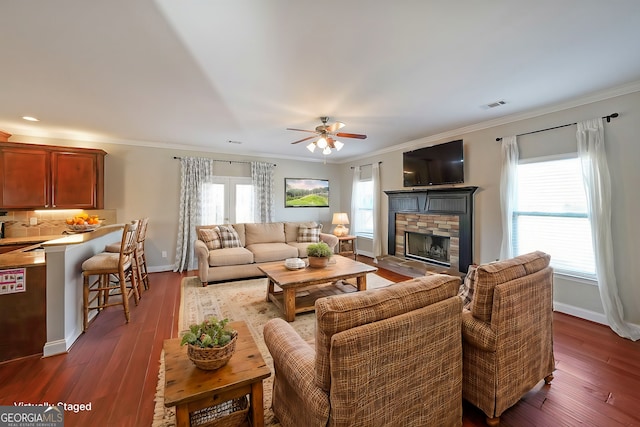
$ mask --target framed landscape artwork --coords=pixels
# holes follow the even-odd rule
[[[311,179],[289,178],[285,178],[285,207],[329,207],[329,180],[323,179]]]

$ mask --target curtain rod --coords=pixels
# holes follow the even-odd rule
[[[552,130],[569,126],[575,125],[578,123],[576,122],[572,123],[557,126],[539,130],[524,133],[516,135],[517,136],[521,136]],[[616,118],[620,115],[617,113],[612,113],[612,114],[605,116],[601,118],[606,120],[608,124],[610,122],[612,118]],[[496,138],[497,143],[498,142],[502,141],[502,137],[500,137]]]
[[[372,163],[373,164],[368,164],[360,165],[360,167],[371,166],[374,164]],[[350,169],[354,169],[355,167],[356,166],[351,166]],[[381,164],[384,162],[380,161],[376,163]]]
[[[217,162],[230,163],[228,164],[235,163],[246,164],[250,164],[253,162],[243,161],[225,160],[211,159],[212,161]],[[181,160],[182,158],[183,157],[175,156],[172,158],[175,159]],[[272,164],[274,167],[278,165],[276,164]]]

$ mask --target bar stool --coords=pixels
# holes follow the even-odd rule
[[[138,225],[136,220],[130,224],[125,225],[120,246],[119,253],[104,252],[97,254],[82,263],[83,274],[83,331],[87,331],[88,325],[89,310],[96,310],[101,311],[106,307],[118,305],[123,305],[126,322],[129,323],[129,300],[132,294],[137,305],[139,298],[139,285],[133,270],[134,253],[136,246],[136,238]],[[109,296],[121,295],[121,301],[109,302]],[[90,276],[99,276],[96,280],[91,283]],[[117,277],[117,282],[111,283],[111,276]],[[126,286],[128,280],[131,286]]]
[[[149,289],[149,281],[146,258],[144,249],[149,218],[146,217],[138,221],[138,232],[136,238],[136,248],[134,256],[135,262],[133,266],[138,282],[143,285],[144,290]],[[120,242],[115,242],[105,246],[105,252],[117,253],[120,249]]]
[[[145,253],[145,242],[149,218],[145,217],[139,221],[138,233],[136,238],[137,242],[135,253],[136,262],[135,267],[138,271],[138,277],[145,290],[149,289],[150,286]]]

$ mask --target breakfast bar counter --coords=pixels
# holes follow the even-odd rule
[[[47,339],[43,349],[43,357],[67,352],[71,346],[80,335],[83,329],[82,299],[83,289],[82,263],[89,258],[98,253],[103,252],[106,245],[120,241],[124,224],[103,226],[91,232],[73,234],[45,242],[41,244],[44,249],[46,265],[46,311]]]
[[[1,243],[4,247],[18,245],[18,249],[0,254],[0,328],[5,331],[10,331],[0,343],[0,362],[42,353],[44,357],[67,352],[82,332],[82,264],[85,260],[98,253],[104,251],[105,246],[121,239],[123,225],[108,225],[89,232],[46,237],[20,238],[4,238]]]

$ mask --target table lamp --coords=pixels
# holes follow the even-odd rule
[[[345,224],[349,224],[347,213],[334,213],[333,216],[332,224],[336,225],[333,231],[334,235],[339,237],[348,235],[349,229],[343,225]]]

